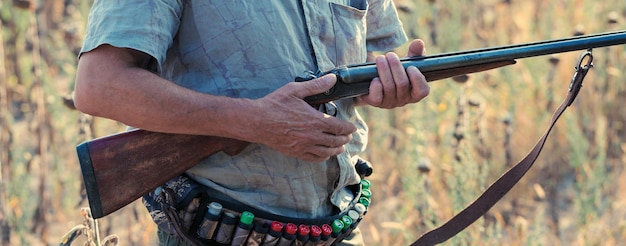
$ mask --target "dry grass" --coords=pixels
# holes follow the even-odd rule
[[[364,112],[372,121],[372,142],[367,154],[377,168],[373,180],[377,199],[372,207],[374,216],[368,218],[363,232],[373,245],[406,245],[428,230],[440,225],[471,202],[508,167],[525,156],[547,127],[549,117],[564,98],[579,53],[573,52],[549,57],[541,57],[522,60],[517,65],[484,73],[471,75],[467,83],[461,84],[449,80],[432,83],[430,96],[423,103],[387,112],[369,109]],[[581,95],[561,120],[535,166],[513,190],[483,218],[446,244],[455,245],[617,245],[626,238],[623,208],[619,193],[624,155],[624,112],[616,101],[624,101],[624,50],[621,46],[595,50],[595,68],[588,77]],[[566,37],[578,32],[593,33],[624,29],[626,6],[622,3],[607,4],[587,1],[397,1],[404,11],[405,27],[413,37],[425,39],[430,54],[450,51]]]
[[[517,65],[469,76],[466,84],[445,80],[431,84],[431,95],[421,103],[390,111],[362,109],[371,127],[370,146],[365,155],[376,167],[372,177],[374,202],[361,228],[369,245],[408,245],[422,233],[443,223],[475,198],[508,167],[523,158],[544,131],[551,114],[565,96],[578,54],[573,52],[552,57],[541,57],[521,60]],[[3,58],[0,69],[0,241],[9,245],[39,245],[58,244],[65,233],[81,223],[80,208],[87,206],[74,148],[79,142],[123,130],[123,126],[107,120],[88,118],[71,109],[70,97],[75,70],[76,53],[81,44],[89,1],[44,1],[40,4],[16,0],[0,2],[0,54]],[[589,75],[580,96],[558,124],[535,166],[513,190],[483,218],[446,244],[451,245],[620,245],[626,238],[626,194],[626,174],[622,164],[626,162],[626,112],[621,108],[626,94],[624,45],[594,50],[596,66]],[[396,0],[410,37],[425,39],[429,54],[571,36],[576,32],[592,33],[626,29],[626,3],[619,1],[606,2],[589,0],[473,1],[440,0],[436,1]],[[139,203],[135,203],[99,221],[102,235],[118,234],[121,246],[155,244],[155,229],[148,215]]]

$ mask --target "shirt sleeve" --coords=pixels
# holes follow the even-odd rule
[[[366,17],[367,19],[367,51],[387,51],[400,46],[405,43],[408,39],[405,33],[397,11],[395,5],[392,0],[376,0],[374,1],[370,1],[368,13]]]
[[[149,1],[143,0],[122,0],[118,1],[108,0],[96,0],[91,9],[89,16],[86,35],[80,53],[88,52],[104,44],[108,44],[116,47],[127,48],[131,48],[145,53],[153,57],[157,61],[158,71],[166,56],[167,50],[171,46],[180,22],[180,16],[182,12],[182,4],[180,0],[176,1],[160,0]]]

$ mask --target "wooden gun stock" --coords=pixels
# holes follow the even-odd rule
[[[243,141],[219,137],[160,133],[142,130],[134,130],[88,141],[76,146],[89,202],[93,217],[98,218],[102,217],[121,208],[174,177],[181,174],[201,161],[211,155],[221,151],[231,155],[235,155],[244,149],[249,143]]]
[[[222,151],[230,155],[235,155],[242,151],[249,143],[243,141],[219,137],[171,134],[153,132],[142,130],[134,130],[88,141],[77,146],[77,151],[91,210],[94,218],[100,218],[109,214],[130,203],[174,177],[181,174],[212,154]],[[558,40],[483,49],[404,59],[402,63],[406,66],[415,66],[420,69],[428,81],[433,81],[496,68],[508,65],[515,64],[515,59],[621,44],[626,43],[626,31],[591,35]],[[338,68],[322,74],[333,73],[337,75],[338,82],[329,92],[304,98],[309,104],[318,104],[346,97],[354,97],[368,93],[371,80],[378,75],[374,64],[368,63]]]

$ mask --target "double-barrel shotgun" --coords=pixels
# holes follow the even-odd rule
[[[137,129],[87,141],[77,146],[78,156],[90,207],[94,218],[101,218],[125,206],[174,177],[183,173],[212,154],[222,151],[230,155],[236,155],[250,143],[238,140],[212,136],[186,135],[155,132]],[[504,66],[515,64],[517,59],[581,50],[626,44],[626,30],[552,40],[432,55],[407,58],[401,60],[404,67],[415,66],[423,73],[428,82],[497,68]],[[368,93],[370,83],[378,74],[374,63],[365,63],[355,65],[343,66],[323,73],[311,73],[309,79],[331,73],[337,75],[337,83],[327,92],[305,98],[308,103],[315,105],[342,98],[354,97]]]

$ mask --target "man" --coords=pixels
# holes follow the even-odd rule
[[[389,50],[407,41],[391,0],[237,1],[180,0],[176,1],[116,1],[96,0],[90,13],[88,29],[78,66],[75,93],[75,104],[82,112],[119,121],[132,127],[161,132],[218,136],[242,140],[253,143],[238,155],[215,154],[188,171],[187,176],[211,190],[257,211],[292,218],[313,219],[332,215],[350,209],[357,194],[348,188],[360,182],[354,164],[367,142],[367,128],[355,109],[356,105],[370,105],[383,108],[393,108],[420,101],[430,91],[423,76],[414,66],[404,69],[395,53],[375,56],[373,52]],[[336,81],[335,75],[328,75],[305,82],[291,82],[306,71],[326,71],[338,66],[366,62],[375,61],[380,76],[372,81],[369,94],[355,98],[346,98],[327,103],[318,109],[306,103],[303,98],[328,91]],[[422,55],[424,43],[416,39],[409,46],[409,56]],[[159,231],[159,240],[178,243],[180,236]],[[362,245],[357,229],[344,241]]]

